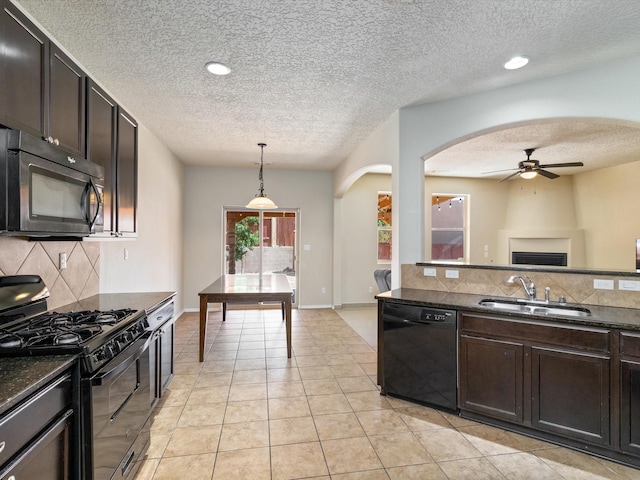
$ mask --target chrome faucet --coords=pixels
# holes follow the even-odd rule
[[[514,275],[509,278],[507,282],[511,284],[515,283],[515,280],[519,280],[521,283],[530,301],[531,300],[536,300],[536,288],[535,284],[531,278],[526,276],[516,276]],[[527,280],[529,284],[527,287]]]

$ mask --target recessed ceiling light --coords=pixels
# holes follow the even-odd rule
[[[509,70],[518,69],[523,67],[529,62],[528,58],[520,56],[512,57],[509,61],[504,64],[504,68]]]
[[[218,75],[228,75],[231,71],[231,69],[226,65],[219,62],[208,62],[205,66],[208,71],[213,74]]]

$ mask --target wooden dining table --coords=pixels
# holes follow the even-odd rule
[[[208,303],[221,303],[223,311],[223,320],[226,320],[226,304],[249,303],[256,304],[260,302],[279,302],[282,306],[286,331],[287,357],[291,358],[292,349],[291,344],[292,290],[287,276],[283,274],[227,274],[220,277],[210,285],[199,292],[200,302],[200,331],[199,360],[203,363],[208,316]]]

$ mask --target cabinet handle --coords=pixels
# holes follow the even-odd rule
[[[7,442],[3,441],[1,442],[0,443],[0,452],[1,454],[4,449],[6,445],[6,443]]]

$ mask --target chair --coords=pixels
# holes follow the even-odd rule
[[[374,271],[374,277],[381,294],[382,293],[391,290],[391,269],[380,269]]]

